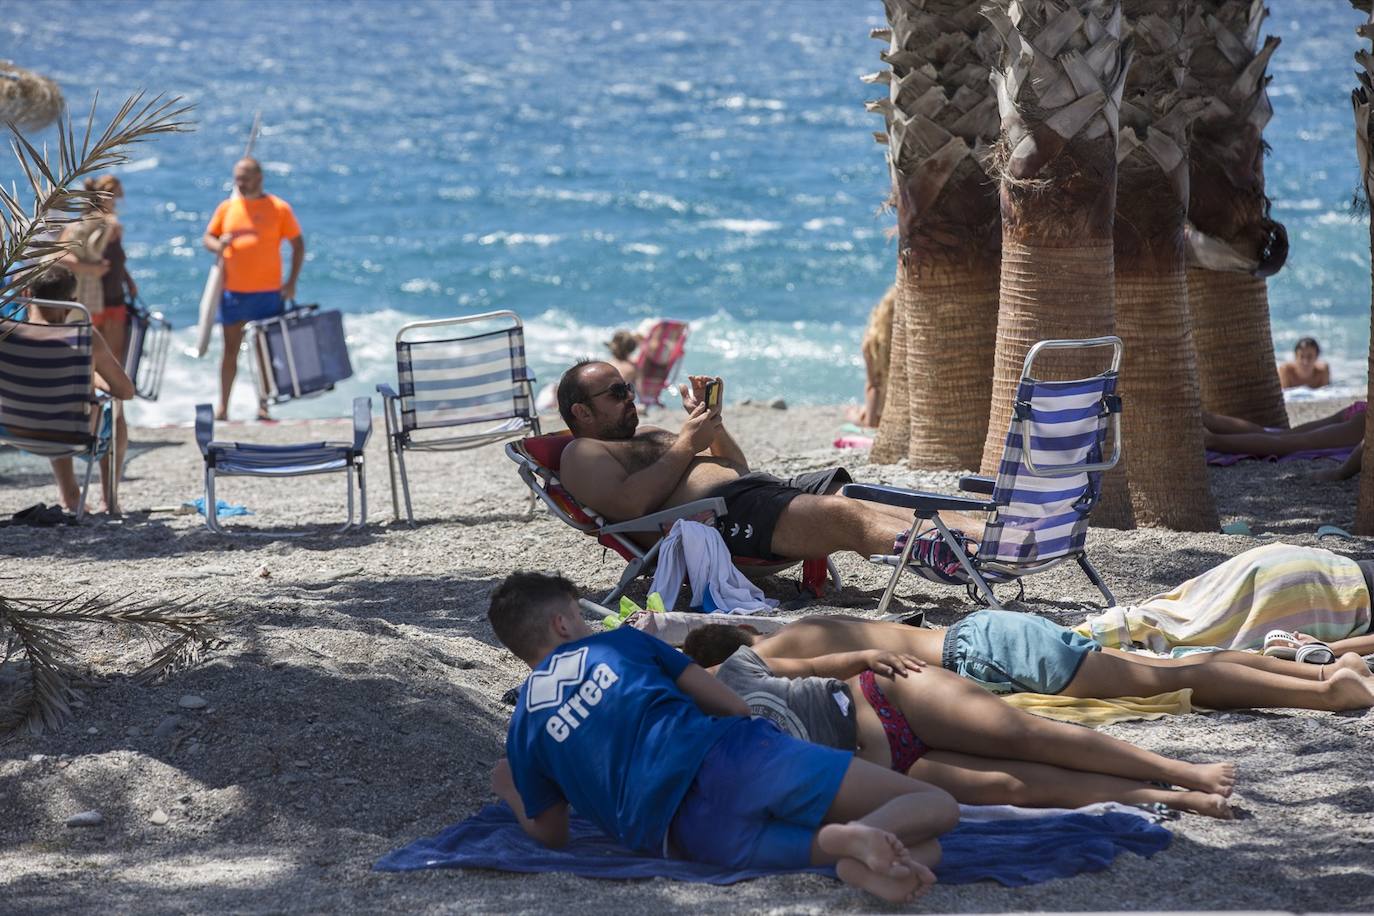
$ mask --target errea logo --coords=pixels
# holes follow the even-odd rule
[[[589,717],[591,710],[601,702],[604,691],[619,680],[618,676],[606,663],[599,663],[584,680],[587,646],[574,651],[554,656],[547,669],[531,675],[529,687],[526,692],[526,708],[530,713],[558,706],[555,713],[546,721],[545,730],[557,742],[562,743]],[[574,688],[564,703],[565,688]]]

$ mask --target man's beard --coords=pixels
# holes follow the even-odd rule
[[[638,422],[637,411],[622,415],[620,419],[605,425],[600,431],[598,438],[612,440],[620,440],[632,438],[637,428]]]

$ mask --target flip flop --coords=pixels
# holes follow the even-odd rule
[[[1294,658],[1296,662],[1322,665],[1330,664],[1336,661],[1335,652],[1327,645],[1320,642],[1304,643],[1297,651]]]
[[[1287,631],[1275,629],[1265,634],[1261,655],[1286,660],[1295,660],[1297,653],[1303,644],[1299,643],[1295,635]]]

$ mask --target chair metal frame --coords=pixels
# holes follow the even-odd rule
[[[665,532],[678,520],[713,519],[727,514],[725,502],[719,497],[704,498],[621,522],[608,523],[567,494],[568,499],[592,521],[585,522],[573,516],[549,494],[548,486],[560,485],[553,470],[539,463],[523,448],[523,441],[508,442],[504,448],[506,455],[516,464],[519,475],[531,492],[553,515],[570,526],[597,539],[603,546],[614,550],[626,560],[626,567],[615,587],[602,598],[600,603],[610,605],[617,601],[636,579],[654,569]],[[748,578],[755,579],[778,573],[804,562],[800,560],[785,560],[774,563],[763,562],[741,565],[737,559],[735,564]],[[827,574],[838,592],[843,588],[842,578],[832,558],[826,557]],[[643,547],[630,536],[636,534],[650,534],[657,538],[649,548]]]
[[[217,534],[271,537],[302,537],[309,532],[258,531],[242,529],[231,531],[220,524],[217,512],[215,485],[216,477],[240,476],[282,478],[344,472],[346,479],[347,521],[331,533],[343,533],[355,528],[361,531],[366,525],[367,508],[364,451],[372,431],[371,398],[359,397],[353,401],[353,442],[323,442],[313,446],[259,445],[214,441],[214,410],[207,403],[196,407],[196,439],[205,463],[205,514],[207,528]],[[270,464],[273,455],[289,460],[292,452],[311,447],[335,451],[339,454],[321,461],[316,467],[302,470],[298,464],[274,468]],[[263,464],[259,469],[241,467],[221,469],[220,460],[236,458],[251,458]],[[358,498],[358,517],[355,523],[355,480]]]
[[[415,522],[405,457],[405,451],[461,451],[524,437],[541,435],[540,423],[534,403],[535,378],[526,365],[524,376],[512,379],[513,389],[523,392],[528,407],[525,413],[515,413],[497,426],[491,428],[490,421],[455,423],[448,427],[424,427],[431,429],[481,425],[487,427],[479,432],[434,439],[414,439],[404,424],[403,396],[387,384],[378,384],[375,389],[382,396],[394,520],[401,520],[401,495],[404,499],[406,522],[413,526]],[[498,310],[458,318],[425,320],[404,324],[396,334],[398,364],[397,373],[400,378],[400,353],[402,346],[445,340],[406,340],[408,333],[439,328],[454,328],[486,322],[511,321],[513,327],[500,329],[517,331],[522,347],[524,343],[523,323],[515,311]],[[492,332],[449,339],[454,341],[476,338]],[[528,511],[534,510],[535,498],[532,494]]]
[[[128,315],[124,363],[134,384],[137,396],[147,401],[155,401],[159,398],[170,346],[173,327],[161,312],[153,312],[136,302],[128,306]]]
[[[96,463],[107,455],[111,455],[111,468],[119,468],[121,464],[114,430],[122,411],[122,402],[92,387],[88,403],[99,416],[94,421],[94,431],[86,434],[83,442],[78,443],[26,437],[14,434],[0,424],[0,442],[42,458],[77,458],[87,462],[75,516],[77,522],[84,518],[90,484]],[[65,321],[60,326],[87,327],[88,355],[91,359],[89,378],[94,379],[93,337],[94,329],[89,310],[78,302],[25,298],[13,300],[20,305],[58,308],[80,313],[84,320],[75,322]],[[0,328],[6,323],[39,327],[53,326],[18,318],[0,318]],[[117,500],[119,474],[115,474],[110,486]]]
[[[1002,609],[984,572],[1001,582],[1012,581],[1050,569],[1071,559],[1076,561],[1090,582],[1098,589],[1109,607],[1115,604],[1114,596],[1081,547],[1041,562],[1014,564],[980,560],[976,553],[972,558],[938,513],[941,509],[989,514],[988,523],[995,523],[1003,503],[992,500],[919,492],[900,488],[863,484],[848,484],[841,490],[846,496],[898,506],[913,510],[913,522],[900,555],[875,555],[869,560],[894,567],[877,609],[880,615],[887,611],[902,573],[907,570],[922,522],[929,521],[953,553],[968,581],[969,594],[995,609]],[[1024,466],[1034,477],[1062,477],[1105,472],[1118,464],[1122,451],[1119,397],[1113,396],[1107,419],[1112,438],[1111,458],[1083,465],[1036,467],[1030,446],[1021,450]],[[1049,350],[1112,347],[1113,353],[1109,368],[1097,377],[1118,375],[1122,356],[1122,342],[1115,335],[1081,340],[1059,339],[1039,341],[1028,350],[1019,384],[1035,380],[1032,371],[1036,357]],[[996,485],[996,477],[967,474],[959,480],[960,490],[992,496]],[[1022,415],[1013,415],[1008,438],[1015,432]]]

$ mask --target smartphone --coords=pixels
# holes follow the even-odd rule
[[[706,382],[704,394],[704,402],[709,410],[714,410],[718,408],[720,403],[720,395],[721,383],[717,380],[713,379]]]

